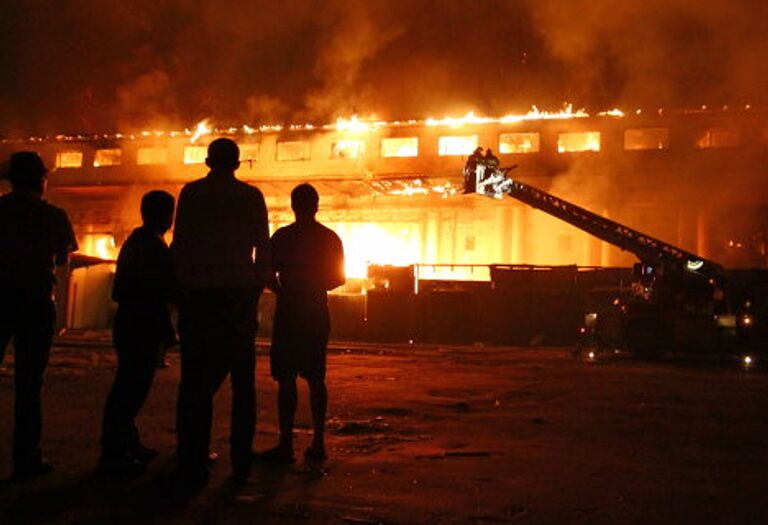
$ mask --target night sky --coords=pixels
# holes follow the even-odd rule
[[[149,128],[181,129],[207,117],[218,127],[246,123],[329,122],[338,116],[371,115],[386,119],[457,115],[472,110],[489,116],[528,110],[533,103],[544,109],[557,109],[566,101],[588,109],[717,106],[768,105],[768,3],[763,0],[436,0],[286,0],[279,2],[260,0],[20,0],[0,5],[0,135],[130,131]]]

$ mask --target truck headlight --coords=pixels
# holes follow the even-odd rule
[[[748,328],[753,326],[755,320],[753,315],[751,314],[744,314],[739,317],[739,325],[745,328]]]

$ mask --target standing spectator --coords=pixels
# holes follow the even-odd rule
[[[313,423],[313,442],[305,452],[305,460],[311,464],[326,460],[324,433],[328,394],[325,381],[326,371],[326,350],[330,328],[330,321],[326,292],[345,283],[343,246],[338,236],[331,230],[318,222],[315,217],[318,210],[319,197],[314,187],[302,183],[291,192],[291,205],[295,215],[295,222],[276,231],[271,240],[272,250],[272,269],[268,285],[276,294],[277,298],[270,360],[272,377],[279,383],[278,406],[280,429],[280,437],[277,446],[263,453],[261,459],[279,462],[294,462],[293,435],[294,416],[297,404],[297,376],[303,377],[308,382]]]
[[[112,333],[118,360],[118,366],[114,382],[105,404],[101,445],[100,470],[117,474],[131,474],[141,472],[149,461],[157,455],[157,451],[146,447],[141,442],[135,420],[149,393],[161,351],[177,343],[170,317],[170,303],[177,295],[171,253],[163,237],[172,224],[175,201],[173,196],[164,191],[151,191],[143,196],[141,203],[142,226],[134,230],[123,245],[118,258],[112,298],[119,304]]]
[[[267,211],[262,193],[256,188],[236,179],[234,174],[240,165],[238,145],[230,139],[220,138],[209,144],[206,163],[210,170],[207,176],[184,186],[179,198],[172,250],[181,288],[179,327],[182,367],[177,412],[178,452],[181,479],[185,489],[193,490],[204,486],[208,479],[207,464],[209,453],[214,395],[228,374],[231,378],[232,398],[230,453],[234,480],[245,481],[250,473],[255,422],[255,342],[258,301],[264,286],[269,260],[269,235]]]
[[[13,454],[13,481],[24,481],[50,472],[53,467],[43,459],[40,445],[42,428],[41,392],[55,327],[55,309],[53,295],[57,273],[67,271],[68,255],[78,247],[71,225],[65,212],[43,200],[47,171],[40,156],[34,152],[16,152],[10,157],[8,177],[12,186],[12,192],[0,198],[0,363],[9,342],[13,337],[15,350],[15,392]]]

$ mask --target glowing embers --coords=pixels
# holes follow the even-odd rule
[[[345,272],[347,278],[363,278],[367,276],[367,267],[369,263],[403,266],[415,263],[419,259],[420,251],[420,245],[418,225],[410,223],[348,223],[329,224],[341,238],[345,247]]]
[[[656,150],[667,149],[669,146],[669,139],[670,133],[668,128],[640,128],[636,129],[626,129],[624,135],[624,150]]]
[[[63,151],[57,153],[55,164],[56,168],[78,168],[82,167],[83,159],[83,153],[80,151]]]
[[[203,146],[188,146],[184,148],[184,164],[200,164],[204,163],[207,156],[207,148]]]
[[[526,132],[524,133],[502,133],[499,137],[499,152],[503,154],[528,153],[534,153],[539,151],[540,145],[540,136],[538,132]]]
[[[558,153],[577,152],[595,152],[600,151],[601,145],[601,132],[591,131],[589,132],[572,132],[560,133],[558,136]]]
[[[478,135],[469,135],[467,136],[445,136],[439,137],[438,146],[438,154],[441,156],[464,155],[470,155],[478,146]]]
[[[737,147],[740,145],[740,137],[738,129],[725,127],[716,127],[702,131],[696,136],[694,145],[696,149],[724,148]]]
[[[448,197],[458,194],[461,190],[461,186],[448,181],[441,184],[427,184],[419,177],[414,179],[397,179],[372,181],[370,184],[374,191],[379,194],[397,196],[409,196],[435,194],[444,197]]]
[[[331,157],[335,159],[356,159],[362,157],[364,150],[364,141],[358,140],[341,140],[332,144]]]
[[[305,141],[282,141],[277,143],[276,159],[279,161],[287,161],[308,160],[310,157],[310,149],[309,142]]]
[[[396,138],[382,138],[381,143],[381,157],[387,158],[390,157],[418,157],[418,137],[398,137]]]
[[[146,147],[137,149],[137,154],[136,161],[138,165],[151,165],[166,164],[168,161],[168,152],[167,148],[159,147]]]

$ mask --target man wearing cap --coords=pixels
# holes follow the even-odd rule
[[[230,375],[232,390],[230,449],[233,477],[237,481],[245,481],[250,474],[255,423],[255,343],[258,301],[264,286],[269,262],[269,230],[265,200],[260,190],[237,179],[235,173],[239,166],[239,148],[233,140],[220,137],[209,145],[206,163],[210,170],[207,176],[185,185],[179,196],[172,249],[181,291],[179,306],[179,329],[182,366],[177,409],[177,430],[180,479],[185,487],[192,490],[203,487],[208,481],[207,465],[209,453],[214,395],[226,377]]]
[[[43,460],[40,445],[42,427],[41,392],[55,326],[55,312],[53,293],[56,282],[55,272],[66,267],[69,253],[77,249],[77,244],[71,225],[65,212],[43,200],[47,171],[39,155],[34,152],[16,152],[10,158],[8,175],[12,188],[11,194],[0,196],[0,363],[10,339],[14,339],[15,355],[15,392],[13,450],[13,480],[24,481],[50,472],[53,468]]]

